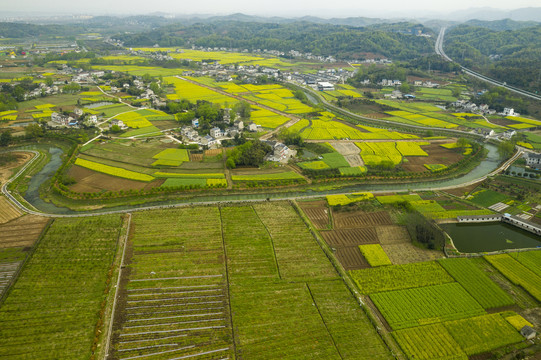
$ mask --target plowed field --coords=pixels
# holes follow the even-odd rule
[[[382,211],[369,213],[359,211],[359,212],[344,213],[338,212],[333,213],[334,223],[334,228],[336,229],[353,228],[369,226],[380,225],[393,225],[392,221],[389,215],[386,211]]]

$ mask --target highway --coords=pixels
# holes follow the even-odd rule
[[[484,75],[469,69],[463,66],[460,66],[463,72],[478,79],[489,83],[493,85],[503,87],[511,91],[520,95],[525,96],[537,100],[541,100],[541,96],[528,91],[523,90],[506,84],[506,83],[495,80],[488,77]],[[449,62],[454,62],[449,56],[445,54],[443,47],[444,40],[446,29],[446,27],[442,27],[439,34],[435,44],[435,52]]]

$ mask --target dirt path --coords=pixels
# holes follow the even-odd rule
[[[337,152],[344,156],[344,157],[351,167],[364,166],[364,163],[360,155],[360,148],[356,146],[353,142],[343,141],[341,142],[335,141],[329,143]]]

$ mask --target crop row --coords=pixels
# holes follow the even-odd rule
[[[355,282],[363,294],[370,294],[380,292],[435,285],[453,282],[453,278],[436,262],[422,262],[400,265],[387,266],[358,270],[354,270],[349,272]]]
[[[489,262],[512,282],[523,287],[527,291],[535,298],[541,302],[541,277],[531,270],[507,254],[495,255],[485,256],[485,259]]]
[[[466,290],[471,295],[486,309],[510,305],[514,303],[513,299],[498,286],[486,275],[468,259],[462,258],[446,259],[438,261],[451,275],[455,280],[463,286]]]
[[[448,284],[437,285],[418,288],[377,293],[370,295],[375,304],[393,329],[400,329],[415,326],[469,317],[486,313],[476,300],[458,283],[446,283]]]
[[[42,359],[47,358],[90,358],[94,336],[100,311],[100,305],[104,299],[107,280],[107,274],[113,258],[119,233],[120,219],[118,215],[71,219],[57,219],[49,229],[20,275],[11,292],[0,309],[0,357],[15,359],[20,358]]]

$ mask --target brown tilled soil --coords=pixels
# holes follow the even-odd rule
[[[16,160],[7,164],[4,166],[0,167],[0,184],[4,184],[10,177],[14,175],[12,170],[18,167],[25,163],[29,160],[34,156],[32,153],[20,152],[16,152],[12,154],[16,157]]]
[[[373,212],[369,213],[361,211],[356,211],[354,212],[333,212],[334,226],[335,229],[353,228],[364,227],[370,227],[376,225],[392,225],[393,223],[387,211]]]
[[[337,258],[344,268],[346,270],[355,270],[362,269],[370,267],[367,261],[363,256],[357,246],[353,246],[351,247],[342,247],[337,249],[334,253]]]
[[[0,244],[0,248],[15,247],[25,247],[32,246],[41,234],[49,219],[33,215],[26,215],[11,221],[5,224],[0,225]]]
[[[442,164],[447,166],[457,162],[463,158],[463,155],[459,152],[452,149],[447,149],[437,144],[430,144],[422,147],[428,154],[430,156],[419,156],[407,157],[407,162],[402,163],[402,167],[407,171],[414,172],[422,172],[427,170],[424,164]]]
[[[379,226],[375,228],[376,230],[379,241],[382,245],[388,245],[404,243],[410,243],[410,237],[406,227],[397,225],[387,225],[385,226]]]
[[[117,191],[135,189],[133,190],[147,189],[159,186],[163,183],[162,178],[149,183],[120,178],[100,173],[78,166],[73,166],[67,174],[77,180],[74,185],[70,186],[70,190],[81,193],[86,192]]]
[[[191,162],[199,162],[203,161],[203,154],[194,154],[190,153],[189,156]]]
[[[211,156],[209,157],[215,156],[222,153],[222,149],[212,149],[210,150],[206,150],[204,153],[205,156]]]
[[[325,231],[321,231],[320,233],[328,244],[333,247],[354,246],[365,244],[375,244],[379,243],[377,234],[375,228],[369,227],[367,228],[345,229]]]
[[[328,208],[324,207],[314,208],[303,208],[303,210],[307,216],[314,225],[318,230],[327,229],[329,225],[329,221]]]
[[[9,222],[10,221],[22,215],[22,213],[16,208],[11,204],[8,199],[0,195],[0,224]]]
[[[441,251],[433,250],[422,249],[415,246],[410,242],[405,243],[401,243],[381,246],[393,264],[403,264],[427,261],[435,260],[444,257],[444,255]]]

